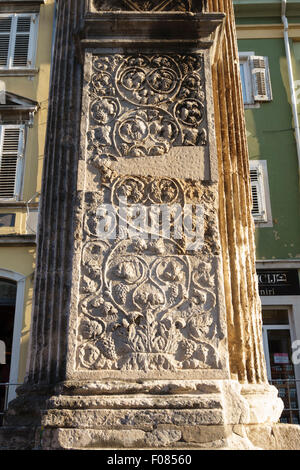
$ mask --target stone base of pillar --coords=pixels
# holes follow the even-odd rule
[[[268,424],[248,425],[222,426],[207,425],[190,428],[189,432],[182,430],[172,430],[158,429],[156,431],[144,433],[138,430],[112,430],[108,431],[91,429],[45,429],[41,427],[4,427],[0,429],[0,450],[114,450],[200,450],[300,450],[300,426],[289,424]],[[145,444],[144,436],[147,436],[148,444]],[[78,446],[73,446],[75,441]],[[179,434],[183,437],[178,438]]]
[[[283,405],[275,388],[266,384],[244,386],[235,381],[201,380],[184,381],[98,382],[83,383],[77,382],[66,382],[58,386],[53,394],[47,398],[37,393],[20,395],[11,406],[6,416],[6,426],[0,429],[0,448],[5,449],[152,449],[238,449],[300,449],[300,426],[276,424],[281,414]]]

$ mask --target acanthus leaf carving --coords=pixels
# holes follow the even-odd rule
[[[129,11],[144,12],[167,11],[190,12],[197,12],[202,11],[203,6],[203,2],[199,0],[195,1],[196,0],[93,0],[93,5],[97,11]]]
[[[149,371],[154,370],[168,370],[173,371],[182,369],[215,368],[220,366],[217,353],[216,308],[213,286],[215,282],[215,271],[213,258],[206,253],[202,261],[186,256],[178,244],[170,240],[161,238],[157,240],[117,240],[108,244],[103,243],[98,246],[96,240],[87,242],[84,249],[83,264],[90,263],[91,253],[94,266],[101,262],[101,275],[97,267],[94,276],[103,278],[101,290],[89,295],[82,293],[81,311],[82,325],[80,329],[83,343],[78,346],[79,367],[84,369],[137,370]]]

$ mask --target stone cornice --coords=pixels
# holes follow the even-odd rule
[[[138,47],[142,48],[157,47],[196,47],[208,48],[212,46],[215,32],[219,30],[223,23],[225,15],[222,13],[204,13],[204,14],[168,12],[151,13],[121,12],[102,12],[100,13],[88,13],[85,15],[84,24],[78,35],[81,49],[94,48],[121,47],[127,48]]]

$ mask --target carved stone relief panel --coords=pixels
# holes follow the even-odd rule
[[[159,11],[168,11],[191,12],[202,11],[202,0],[92,0],[94,8],[98,11],[139,11],[141,12],[146,11],[150,11],[154,12]]]
[[[212,185],[166,178],[120,176],[111,172],[103,173],[101,191],[85,193],[85,213],[83,231],[76,363],[77,370],[112,371],[171,371],[209,369],[217,369],[222,367],[219,355],[218,346],[223,334],[219,319],[219,306],[217,301],[219,260],[220,252],[217,228],[217,214],[214,208],[216,188]],[[118,232],[115,239],[100,237],[97,227],[102,216],[98,209],[105,203],[113,207],[113,214],[104,215],[104,219],[111,228],[109,217],[120,222],[119,202],[121,197],[126,196],[129,209],[137,203],[147,207],[177,204],[182,208],[184,204],[199,203],[203,208],[204,239],[200,247],[191,253],[186,249],[185,240],[177,240],[173,233],[167,238],[162,236],[158,237],[126,237]]]
[[[145,54],[131,55],[93,55],[93,68],[89,85],[89,101],[88,151],[91,158],[117,160],[121,157],[140,157],[163,156],[174,146],[207,146],[207,130],[206,101],[204,89],[204,62],[203,55],[149,55]]]

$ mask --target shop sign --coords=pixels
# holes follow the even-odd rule
[[[259,295],[262,296],[289,295],[300,295],[300,289],[298,271],[297,269],[291,269],[289,270],[257,270],[258,281],[259,289]]]

